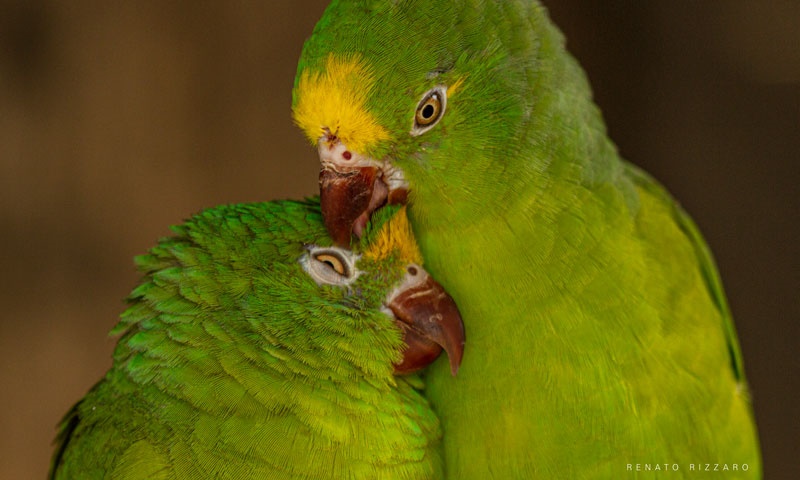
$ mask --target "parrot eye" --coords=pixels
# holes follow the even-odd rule
[[[350,251],[331,247],[322,247],[308,246],[309,254],[302,257],[301,262],[306,271],[318,284],[341,285],[346,285],[352,282],[359,275],[354,265],[358,257]]]
[[[331,253],[319,253],[314,256],[315,260],[324,264],[335,271],[338,274],[344,276],[349,276],[346,265],[343,258]]]
[[[419,103],[416,110],[413,127],[411,131],[411,136],[418,136],[432,128],[437,123],[444,113],[446,105],[446,87],[438,86],[427,92]]]

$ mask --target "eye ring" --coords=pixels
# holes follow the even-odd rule
[[[351,284],[358,277],[360,273],[355,266],[359,256],[348,250],[335,247],[321,247],[306,245],[307,253],[301,257],[300,262],[305,270],[318,285],[336,285],[343,286]]]
[[[437,124],[444,114],[446,106],[446,86],[436,86],[424,94],[417,106],[414,118],[414,123],[411,132],[411,136],[417,136],[428,131]]]

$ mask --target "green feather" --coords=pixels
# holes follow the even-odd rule
[[[399,358],[402,340],[400,331],[380,309],[385,297],[405,272],[405,266],[388,259],[382,263],[359,260],[357,267],[362,273],[349,288],[316,284],[299,263],[309,245],[330,245],[316,202],[283,202],[222,206],[198,213],[136,262],[145,277],[128,299],[130,305],[112,334],[120,335],[111,371],[67,414],[60,428],[50,478],[57,479],[225,479],[268,478],[273,479],[440,478],[439,423],[420,392],[422,385],[417,377],[394,377],[392,364]]]
[[[369,154],[402,170],[410,186],[409,216],[429,271],[442,283],[460,307],[469,341],[457,378],[451,378],[446,362],[438,361],[426,379],[426,394],[442,421],[448,479],[625,478],[648,474],[627,471],[628,464],[678,464],[671,478],[692,477],[692,463],[723,463],[748,469],[726,472],[726,478],[759,478],[761,469],[758,441],[734,327],[709,250],[689,218],[657,183],[622,160],[609,139],[585,77],[542,7],[535,1],[339,1],[331,3],[303,49],[294,96],[295,105],[302,103],[301,77],[325,71],[327,58],[358,58],[374,79],[365,106],[390,138],[371,144]],[[457,86],[440,121],[423,135],[409,135],[418,102],[425,92],[438,85]]]

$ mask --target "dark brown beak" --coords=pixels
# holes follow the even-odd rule
[[[319,178],[321,208],[326,228],[334,241],[339,246],[347,248],[350,244],[352,235],[360,237],[372,213],[386,204],[406,204],[408,191],[404,188],[389,189],[383,179],[383,173],[378,167],[368,166],[366,167],[353,167],[340,171],[325,167],[321,170]]]
[[[395,365],[395,373],[400,374],[412,373],[429,365],[438,357],[443,349],[447,353],[452,373],[455,377],[461,363],[465,341],[464,327],[455,301],[447,294],[443,287],[419,267],[413,267],[421,278],[396,294],[388,304],[389,309],[394,313],[398,324],[403,331],[406,348],[403,353],[403,359],[400,364]]]
[[[332,239],[338,246],[349,247],[356,225],[362,229],[366,224],[372,212],[380,206],[385,200],[385,195],[381,198],[376,198],[373,202],[373,195],[376,191],[376,184],[383,184],[378,179],[380,172],[377,167],[363,167],[340,172],[325,168],[321,170],[319,178],[321,207],[325,225]],[[379,203],[373,207],[373,203]]]

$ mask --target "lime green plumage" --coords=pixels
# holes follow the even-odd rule
[[[387,132],[386,138],[356,139],[351,143],[370,145],[365,154],[401,169],[410,187],[409,214],[429,271],[443,284],[460,306],[469,342],[459,374],[452,380],[445,361],[437,362],[426,379],[426,395],[442,420],[447,479],[626,478],[653,475],[629,470],[628,464],[678,464],[670,478],[691,477],[693,463],[735,464],[738,471],[728,471],[726,478],[760,478],[758,441],[734,327],[710,252],[691,220],[655,181],[620,159],[606,131],[581,69],[564,49],[562,37],[538,3],[527,1],[419,1],[333,1],[305,46],[294,94],[296,112],[309,88],[300,79],[323,75],[329,58],[356,58],[371,74],[365,108]],[[447,99],[447,107],[438,124],[422,135],[409,134],[420,97],[435,85],[459,86]],[[313,142],[316,134],[306,114],[298,122]]]
[[[300,260],[308,251],[308,245],[330,245],[316,203],[277,202],[219,207],[204,211],[174,229],[175,236],[162,241],[146,255],[136,258],[144,279],[129,297],[130,306],[113,332],[120,336],[111,370],[67,415],[61,427],[51,479],[185,479],[438,478],[441,467],[437,449],[440,435],[439,424],[420,392],[419,377],[394,377],[392,363],[399,358],[402,338],[392,319],[380,311],[383,300],[406,270],[393,256],[378,262],[361,259],[356,265],[362,273],[350,287],[319,285],[304,271]]]

